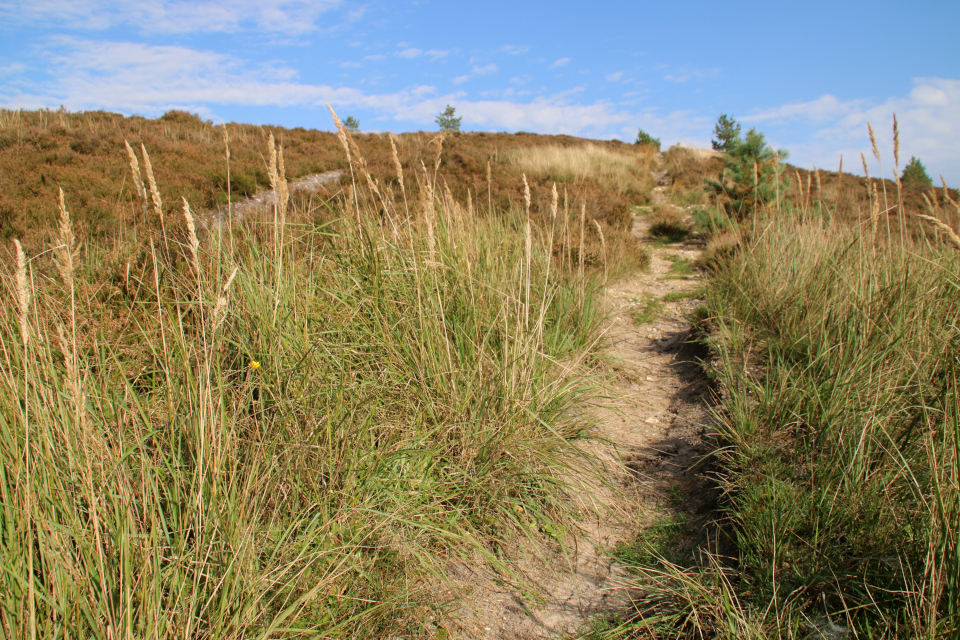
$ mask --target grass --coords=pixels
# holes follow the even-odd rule
[[[579,364],[598,345],[600,269],[550,254],[560,232],[550,225],[524,237],[526,222],[534,214],[519,203],[480,215],[466,202],[432,189],[438,175],[408,172],[406,180],[421,184],[410,207],[388,181],[369,182],[361,156],[354,152],[351,189],[328,197],[281,198],[275,210],[230,227],[205,229],[191,213],[163,208],[165,171],[157,171],[162,226],[150,196],[141,210],[154,218],[105,243],[76,233],[67,190],[52,251],[16,255],[3,282],[9,303],[0,313],[3,372],[0,378],[0,498],[0,628],[4,637],[175,637],[265,638],[423,636],[426,623],[446,624],[443,578],[450,560],[486,563],[512,582],[524,583],[493,550],[516,540],[561,542],[573,517],[569,468],[590,468],[590,455],[578,443],[590,427],[576,410],[592,393]],[[269,180],[283,184],[283,150],[266,170]]]
[[[660,205],[655,207],[650,217],[650,225],[649,232],[652,237],[671,243],[682,242],[690,234],[690,227],[683,221],[681,213],[671,206],[667,205]]]
[[[688,291],[678,291],[667,293],[660,299],[666,303],[675,302],[686,299],[696,299],[706,297],[707,290],[703,288],[699,288]]]
[[[682,279],[695,274],[695,265],[693,260],[670,254],[663,254],[663,257],[670,261],[671,264],[668,270],[667,279]]]
[[[851,200],[828,201],[805,188],[805,195],[742,225],[716,225],[705,307],[697,311],[699,326],[712,328],[711,342],[718,365],[713,374],[723,390],[716,478],[725,497],[717,532],[731,542],[728,557],[704,545],[686,559],[668,558],[665,549],[640,562],[636,586],[643,591],[632,614],[597,629],[598,638],[956,638],[960,632],[960,401],[957,389],[960,310],[960,253],[946,231],[960,214],[946,189],[927,210],[939,223],[930,225],[912,216],[907,196],[889,189],[894,208],[886,220],[874,202],[872,212],[845,211]]]
[[[656,320],[661,314],[663,309],[663,305],[661,300],[655,297],[650,297],[641,301],[637,301],[637,305],[632,314],[634,323],[640,326],[647,324]]]
[[[584,143],[576,146],[549,145],[522,147],[510,152],[509,159],[529,174],[568,184],[575,184],[589,180],[597,182],[605,188],[612,189],[623,194],[633,194],[640,197],[634,203],[648,200],[653,184],[649,173],[655,153],[646,147],[622,145],[618,147],[601,146],[595,143]]]

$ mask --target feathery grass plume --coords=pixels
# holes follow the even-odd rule
[[[435,211],[434,194],[427,170],[421,159],[421,166],[423,173],[423,183],[420,189],[420,195],[421,213],[423,221],[426,225],[427,229],[428,253],[428,259],[432,261],[435,250],[435,240],[434,219]]]
[[[279,144],[277,151],[277,178],[278,182],[276,195],[278,199],[281,221],[281,233],[285,220],[285,216],[289,202],[289,186],[286,178],[283,148],[283,144]]]
[[[775,179],[776,195],[776,201],[778,213],[780,212],[780,207],[781,203],[780,198],[780,181],[781,177],[780,170],[780,161],[779,150],[775,150],[773,157],[773,162]]]
[[[948,225],[934,216],[920,214],[919,217],[929,222],[935,226],[945,234],[949,243],[953,245],[956,249],[960,250],[960,236]]]
[[[488,158],[486,169],[486,171],[488,190],[488,213],[492,212],[492,175],[491,164]]]
[[[568,192],[565,184],[564,187],[564,217],[563,240],[566,264],[569,265],[571,257],[572,249],[569,245],[568,220],[569,220],[569,209]]]
[[[268,176],[271,187],[276,197],[279,183],[277,150],[273,133],[271,132],[268,137]]]
[[[924,193],[920,193],[926,205],[927,209],[931,215],[935,215],[935,210],[934,206],[929,197]]]
[[[390,142],[392,153],[392,157],[397,174],[402,194],[406,202],[406,197],[402,165],[399,156],[396,144],[395,145],[396,136],[391,132],[388,137]]]
[[[956,210],[959,215],[960,213],[960,205],[957,201],[953,200],[949,193],[949,190],[946,182],[942,175],[940,175],[943,188],[944,199],[952,205]]]
[[[881,158],[874,131],[871,124],[868,121],[868,126],[869,136],[871,141],[872,149],[874,156],[877,159],[878,163],[882,163]]]
[[[606,285],[607,279],[607,260],[605,238],[601,226],[597,220],[593,219],[592,221],[596,228],[600,238],[603,253],[604,267],[604,282]]]
[[[162,202],[152,168],[152,165],[147,151],[144,144],[141,144],[141,148],[144,162],[144,166],[146,173],[150,191],[151,201],[156,215],[161,222],[162,227],[164,224],[164,218],[162,206]]]
[[[838,197],[842,187],[843,171],[843,157],[841,153],[840,158],[838,172],[838,187],[837,185],[838,193]]]
[[[805,201],[804,196],[802,179],[800,175],[798,170],[795,170],[795,176],[797,181],[798,191],[799,192],[798,196],[799,200],[798,202],[798,206],[802,207]]]
[[[440,167],[443,146],[444,132],[442,131],[427,144],[429,145],[435,143],[437,144],[437,150],[435,158],[433,180],[435,185],[437,180],[439,165]]]
[[[880,214],[880,204],[879,197],[875,183],[871,183],[872,192],[871,195],[872,210],[871,217],[871,223],[872,231],[875,235],[878,226]]]
[[[758,176],[758,163],[754,160],[753,167],[753,182],[755,189],[757,188],[759,183]]]
[[[468,189],[467,192],[467,211],[470,222],[475,218],[475,214],[472,196],[472,190]]]
[[[893,113],[893,151],[895,163],[895,167],[899,170],[899,134],[897,118],[895,113]]]
[[[194,270],[199,283],[201,273],[199,259],[199,241],[196,232],[194,218],[191,212],[188,202],[185,197],[182,197],[183,205],[183,213],[188,232],[188,247],[190,251],[193,270]]]
[[[815,164],[813,166],[816,186],[818,193],[818,199],[822,199],[822,195],[821,179],[819,171]]]
[[[27,283],[26,264],[26,258],[21,244],[18,239],[14,239],[16,258],[16,274],[15,287],[18,309],[18,318],[21,331],[21,336],[24,347],[29,340],[28,322],[29,316],[30,290]]]
[[[73,279],[75,268],[75,264],[79,249],[76,245],[70,215],[65,206],[64,194],[62,188],[59,188],[59,210],[58,243],[54,248],[54,261],[58,272],[66,288],[72,291],[73,287]]]
[[[578,259],[579,257],[579,274],[581,282],[581,291],[582,289],[582,283],[584,276],[584,242],[586,213],[586,205],[583,201],[581,205],[580,227],[579,250]]]
[[[213,328],[215,332],[222,324],[226,316],[226,310],[228,302],[228,295],[233,281],[239,269],[239,266],[234,268],[221,289],[221,293],[216,302],[213,313]]]
[[[525,268],[525,329],[529,330],[529,311],[530,307],[532,248],[532,232],[530,220],[531,196],[529,185],[525,174],[523,173],[525,213],[525,259],[526,263]]]
[[[811,204],[812,198],[812,176],[810,171],[807,175],[806,194],[806,205],[808,208]]]
[[[128,141],[124,141],[126,151],[128,156],[128,160],[132,178],[136,189],[138,198],[146,210],[147,202],[147,194],[142,179],[139,163],[134,151]]]
[[[870,180],[870,176],[867,163],[863,152],[860,153],[861,156],[862,164],[866,179],[869,181]],[[869,184],[868,187],[869,190]]]

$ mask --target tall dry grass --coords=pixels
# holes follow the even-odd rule
[[[0,455],[3,471],[0,482],[0,635],[6,637],[125,638],[198,637],[234,638],[415,636],[446,626],[444,574],[451,559],[486,563],[512,582],[524,582],[493,550],[518,541],[550,538],[562,545],[573,517],[569,468],[590,469],[591,457],[578,443],[590,427],[576,408],[592,394],[579,366],[597,343],[600,317],[596,271],[570,261],[556,264],[549,247],[555,232],[530,228],[525,206],[475,216],[441,184],[438,143],[432,169],[418,172],[421,206],[407,209],[401,168],[398,189],[373,177],[348,132],[343,135],[356,182],[329,199],[277,200],[275,210],[223,229],[181,200],[182,216],[165,215],[159,176],[152,177],[145,148],[141,149],[148,183],[136,191],[165,222],[118,245],[76,240],[64,198],[55,251],[27,256],[17,242],[0,317]],[[282,150],[268,140],[269,173],[279,193],[286,185]],[[125,161],[139,177],[139,159],[130,152]]]

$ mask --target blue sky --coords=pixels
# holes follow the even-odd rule
[[[892,166],[891,119],[895,110],[901,129],[901,167],[911,154],[920,157],[934,178],[940,173],[955,187],[960,181],[960,1],[895,2],[653,2],[369,0],[0,0],[0,105],[9,108],[66,107],[72,111],[101,109],[154,117],[172,108],[190,110],[207,119],[330,129],[327,102],[344,118],[352,114],[366,131],[433,130],[435,116],[448,104],[455,106],[466,130],[551,132],[632,142],[639,127],[660,138],[666,147],[678,142],[708,148],[716,116],[724,112],[766,133],[773,145],[790,150],[793,163],[835,169],[842,152],[846,169],[860,172],[859,152],[866,151],[872,176],[880,170],[869,151],[866,123],[871,121],[878,134],[886,177]]]

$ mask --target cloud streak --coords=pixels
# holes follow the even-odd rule
[[[72,29],[93,30],[104,30],[117,27],[132,27],[147,33],[190,33],[217,32],[232,33],[244,30],[255,30],[268,33],[299,35],[316,29],[318,20],[322,15],[343,5],[341,0],[60,0],[15,0],[11,3],[0,4],[0,24],[29,25],[58,24]]]

